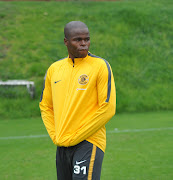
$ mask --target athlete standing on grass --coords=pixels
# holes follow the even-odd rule
[[[112,117],[115,113],[116,103],[115,87],[114,80],[111,68],[108,62],[105,60],[88,52],[90,44],[90,37],[88,27],[83,22],[77,21],[72,21],[65,25],[64,31],[65,37],[64,42],[68,50],[68,57],[67,57],[52,64],[49,68],[46,76],[45,83],[40,102],[41,115],[46,128],[52,140],[57,147],[56,160],[57,174],[58,180],[100,180],[102,162],[106,146],[106,132],[105,125]]]

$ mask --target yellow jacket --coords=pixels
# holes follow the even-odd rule
[[[66,147],[73,146],[79,143],[84,140],[86,140],[94,144],[98,147],[103,151],[105,151],[106,145],[106,132],[105,125],[112,117],[115,113],[116,106],[116,102],[115,85],[113,76],[111,68],[107,61],[88,52],[88,55],[84,58],[75,58],[74,62],[68,57],[58,61],[52,64],[48,69],[42,94],[40,102],[41,115],[44,123],[49,135],[54,143],[58,146],[64,146]]]

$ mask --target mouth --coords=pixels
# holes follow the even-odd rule
[[[79,49],[79,51],[88,51],[88,49]]]

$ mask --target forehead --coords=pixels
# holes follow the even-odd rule
[[[71,29],[69,34],[70,36],[70,38],[80,37],[84,36],[89,37],[90,35],[89,36],[89,32],[88,28],[73,28],[75,29]]]

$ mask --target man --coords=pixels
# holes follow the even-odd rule
[[[67,57],[52,64],[48,69],[45,81],[45,85],[41,97],[40,106],[42,118],[49,135],[55,145],[57,145],[56,162],[58,180],[99,180],[100,178],[102,162],[106,145],[106,132],[105,125],[112,117],[115,113],[116,100],[114,78],[109,63],[105,60],[89,53],[90,37],[88,27],[83,22],[77,21],[72,21],[67,24],[64,29],[65,39],[64,37],[64,42],[68,50],[68,57]]]

